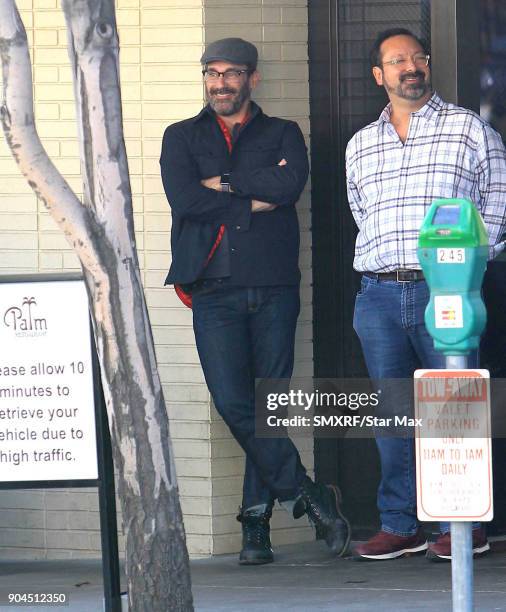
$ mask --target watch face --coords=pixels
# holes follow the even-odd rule
[[[230,175],[229,173],[225,173],[221,175],[220,183],[221,181],[221,190],[224,192],[229,192],[231,191],[230,180]]]

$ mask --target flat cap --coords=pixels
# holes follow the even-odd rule
[[[208,64],[213,61],[227,61],[236,64],[244,64],[253,69],[257,67],[258,53],[257,48],[251,43],[240,38],[224,38],[210,43],[206,48],[200,60],[202,65]]]

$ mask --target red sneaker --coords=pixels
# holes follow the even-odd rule
[[[393,559],[402,556],[425,551],[428,547],[427,539],[420,528],[417,533],[412,536],[401,536],[382,531],[379,532],[368,541],[355,547],[354,554],[354,558],[358,560],[380,560]]]
[[[436,542],[430,544],[426,555],[428,559],[435,562],[442,561],[451,561],[451,537],[450,532],[448,532],[439,536]],[[473,556],[478,556],[483,554],[490,550],[490,546],[486,537],[484,529],[481,528],[472,530],[472,546]]]

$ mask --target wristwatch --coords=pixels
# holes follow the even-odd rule
[[[220,180],[221,186],[221,191],[224,192],[231,192],[232,190],[230,182],[230,173],[223,173]]]

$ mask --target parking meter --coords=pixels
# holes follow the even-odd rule
[[[425,313],[425,323],[428,331],[433,338],[435,349],[447,355],[467,355],[470,351],[478,348],[480,337],[486,322],[486,311],[481,295],[481,287],[489,252],[487,231],[479,213],[471,201],[466,199],[444,199],[434,201],[425,218],[420,231],[419,240],[418,257],[426,279],[431,291],[431,297]]]

